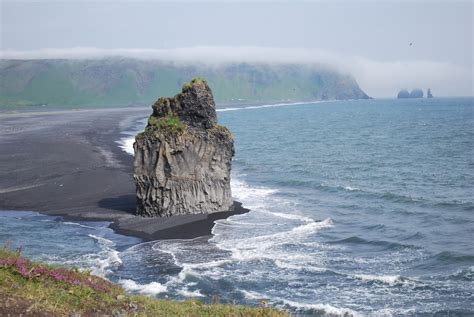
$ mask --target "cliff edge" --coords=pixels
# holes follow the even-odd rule
[[[154,112],[150,115],[145,131],[137,135],[134,145],[135,156],[134,163],[134,178],[136,186],[137,205],[136,214],[143,216],[159,217],[186,214],[210,213],[231,210],[233,205],[230,184],[231,161],[234,154],[233,140],[230,131],[225,127],[218,125],[213,94],[205,80],[201,79],[195,79],[184,85],[181,93],[171,98],[159,98],[152,107]]]

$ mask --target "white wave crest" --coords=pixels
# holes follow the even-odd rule
[[[325,102],[330,102],[328,101],[324,101],[318,100],[316,101],[299,102],[285,103],[268,104],[260,105],[248,106],[238,107],[234,107],[218,109],[215,111],[220,112],[234,111],[245,110],[257,109],[268,108],[276,107],[289,106],[300,105],[313,104]]]
[[[232,192],[235,198],[241,200],[242,202],[246,201],[246,207],[249,203],[251,204],[269,196],[278,192],[278,190],[270,188],[262,187],[251,187],[245,182],[241,180],[236,177],[232,177],[231,182]]]
[[[280,268],[293,270],[300,271],[306,271],[316,273],[320,273],[325,272],[328,270],[325,268],[317,267],[312,265],[309,263],[297,264],[293,262],[289,262],[280,260],[276,260],[274,264]]]
[[[370,282],[374,281],[379,282],[393,286],[398,284],[402,284],[405,280],[399,275],[378,275],[362,274],[358,274],[354,276],[361,280]]]
[[[196,297],[205,297],[205,295],[204,295],[198,290],[191,291],[187,288],[184,289],[176,291],[179,292],[177,293],[185,297],[195,298]]]
[[[289,213],[287,214],[282,213],[278,212],[263,210],[259,210],[259,212],[264,213],[270,214],[273,216],[275,216],[286,219],[297,220],[310,223],[314,222],[314,220],[308,217],[296,214]]]
[[[294,301],[279,298],[275,298],[269,300],[271,304],[276,306],[282,307],[281,302],[285,306],[290,306],[296,310],[301,312],[310,311],[316,311],[323,316],[359,317],[363,315],[351,309],[345,308],[340,308],[327,304],[314,304],[302,303]],[[268,296],[254,291],[238,290],[243,294],[246,299],[251,300],[259,300],[268,299]]]
[[[273,245],[297,241],[299,238],[303,238],[310,234],[326,228],[329,228],[333,226],[333,221],[329,218],[325,219],[325,220],[318,222],[313,221],[309,223],[305,223],[290,230],[267,235],[263,235],[245,239],[229,241],[232,251],[233,247],[247,248],[267,246],[268,245]]]
[[[239,290],[244,296],[246,299],[253,300],[261,300],[267,298],[262,294],[258,293],[254,291],[240,290]]]
[[[251,186],[246,182],[238,178],[238,175],[232,175],[231,182],[232,193],[235,199],[243,203],[244,206],[254,211],[285,219],[307,222],[314,222],[314,220],[308,217],[293,212],[285,213],[277,212],[273,210],[272,205],[278,204],[288,203],[288,201],[279,199],[275,196],[279,191],[277,189],[259,186]]]
[[[187,263],[181,264],[182,269],[178,275],[176,281],[182,282],[189,276],[194,276],[198,277],[204,275],[212,278],[213,276],[217,278],[222,278],[222,274],[215,269],[225,264],[233,262],[233,259],[226,259],[224,260],[220,260],[207,262],[197,263]]]
[[[135,125],[131,130],[127,131],[123,131],[122,134],[127,135],[116,142],[122,150],[129,154],[133,156],[134,152],[133,145],[135,141],[135,137],[139,132],[143,131],[147,124],[148,118],[143,118],[145,119],[138,120]]]
[[[119,280],[118,283],[124,287],[127,290],[140,293],[140,294],[155,295],[162,293],[167,292],[167,287],[157,282],[153,282],[146,284],[139,284],[132,280],[126,279],[122,279],[124,280]]]
[[[114,249],[115,243],[112,241],[105,238],[89,234],[88,236],[96,240],[101,250],[98,254],[87,254],[83,256],[76,261],[84,263],[85,262],[90,269],[92,274],[104,277],[112,272],[109,268],[115,267],[123,263],[119,256],[119,251]]]
[[[65,222],[62,223],[68,225],[73,225],[78,226],[83,228],[92,229],[97,229],[97,228],[90,226],[85,225],[78,223],[65,221]]]
[[[117,143],[118,143],[120,148],[127,153],[133,156],[134,154],[134,152],[133,145],[135,141],[135,137],[131,136],[127,137],[125,137],[116,142]]]
[[[351,309],[345,308],[340,308],[327,304],[314,304],[302,303],[288,300],[284,299],[280,299],[281,302],[294,308],[300,311],[307,311],[311,310],[313,311],[317,311],[323,315],[321,316],[336,316],[351,317],[349,316],[356,317],[362,317],[363,315]]]
[[[306,223],[296,227],[288,231],[242,239],[218,239],[218,235],[212,239],[220,249],[226,250],[232,252],[232,259],[239,261],[248,261],[262,259],[266,259],[274,261],[284,259],[284,263],[307,262],[313,261],[311,255],[301,254],[290,254],[286,252],[281,252],[275,249],[279,246],[289,243],[298,243],[304,240],[311,234],[326,228],[332,227],[332,220],[328,217],[325,221]]]
[[[351,191],[360,191],[360,189],[356,187],[347,186],[343,188],[346,190]]]

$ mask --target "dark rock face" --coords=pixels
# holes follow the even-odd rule
[[[159,118],[164,117],[170,114],[178,114],[181,121],[192,127],[199,127],[207,129],[211,128],[217,124],[217,118],[215,108],[215,104],[211,90],[204,81],[195,80],[195,82],[185,84],[183,88],[182,93],[177,95],[173,98],[161,98],[152,106],[153,110],[153,116]]]
[[[137,199],[137,214],[144,216],[169,216],[181,214],[209,213],[231,210],[233,204],[230,185],[231,160],[234,154],[234,149],[232,135],[227,128],[217,125],[217,119],[214,100],[211,90],[205,81],[200,79],[194,79],[191,83],[185,84],[181,93],[172,98],[160,98],[153,106],[153,113],[150,117],[145,131],[137,136],[134,145],[135,154],[134,167],[134,177],[136,185]]]

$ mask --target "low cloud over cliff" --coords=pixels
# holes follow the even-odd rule
[[[62,49],[46,49],[27,51],[1,51],[1,59],[55,59],[59,58],[80,59],[99,58],[117,56],[146,59],[157,59],[179,63],[194,63],[217,64],[235,62],[262,63],[274,63],[323,64],[354,76],[363,90],[373,97],[394,97],[401,88],[410,87],[430,88],[438,96],[461,96],[474,95],[472,70],[463,68],[452,63],[426,60],[396,61],[378,61],[359,56],[353,56],[315,49],[254,47],[218,47],[201,46],[185,48],[165,49],[104,49],[85,47]]]

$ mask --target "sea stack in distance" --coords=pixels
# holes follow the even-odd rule
[[[134,178],[136,186],[137,206],[136,213],[142,216],[161,217],[186,214],[208,213],[228,211],[233,208],[230,184],[231,161],[234,154],[233,136],[228,129],[217,124],[217,117],[212,92],[205,80],[197,78],[183,86],[182,92],[171,98],[162,97],[152,106],[153,112],[150,116],[145,131],[137,135],[134,145]]]
[[[427,93],[427,98],[433,98],[433,95],[430,88],[428,88]]]
[[[420,88],[416,88],[409,92],[407,91],[409,90],[404,89],[399,92],[397,96],[398,99],[417,98],[423,98],[423,90],[419,89]]]

